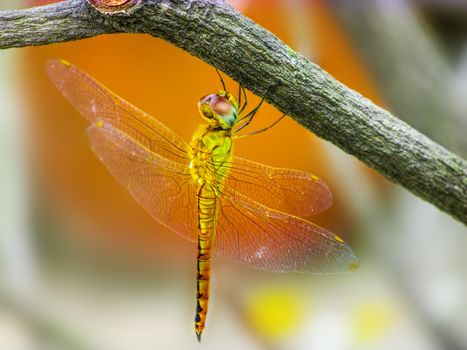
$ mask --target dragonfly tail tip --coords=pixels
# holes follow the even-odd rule
[[[196,332],[197,337],[199,344],[201,341],[201,332]]]

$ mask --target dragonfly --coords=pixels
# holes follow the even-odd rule
[[[47,65],[47,72],[54,84],[68,100],[90,123],[87,132],[93,151],[113,175],[130,193],[137,202],[159,223],[189,240],[197,243],[197,257],[195,331],[199,341],[205,327],[210,293],[212,253],[257,269],[276,272],[294,272],[315,274],[340,273],[355,270],[359,264],[355,254],[342,238],[303,218],[325,211],[332,203],[332,194],[325,182],[316,176],[297,170],[272,167],[234,156],[232,150],[233,140],[266,131],[269,127],[245,133],[264,99],[249,112],[245,112],[248,102],[246,91],[240,84],[237,97],[227,91],[221,75],[222,89],[198,100],[198,111],[205,123],[199,126],[189,144],[159,121],[118,96],[79,68],[63,60],[52,60]]]

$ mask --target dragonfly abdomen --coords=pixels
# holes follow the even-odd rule
[[[215,234],[215,228],[217,204],[217,199],[213,190],[209,185],[201,185],[198,191],[198,243],[197,266],[197,300],[195,322],[195,330],[199,340],[205,325],[208,308],[210,289],[211,261],[211,250]]]

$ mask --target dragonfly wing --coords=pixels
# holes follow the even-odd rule
[[[351,248],[339,237],[316,225],[298,217],[286,214],[266,207],[238,193],[235,197],[224,196],[220,200],[220,206],[217,223],[216,248],[216,253],[233,261],[239,262],[258,269],[277,272],[300,272],[317,274],[326,273],[339,273],[353,270],[359,265]]]
[[[108,123],[104,124],[92,125],[87,129],[93,150],[109,170],[131,194],[139,204],[143,207],[160,223],[177,233],[192,241],[197,241],[197,216],[196,193],[190,181],[190,175],[186,166],[153,153],[140,145],[134,140]]]
[[[47,71],[52,81],[69,101],[90,123],[103,122],[109,123],[116,129],[120,130],[146,148],[170,160],[181,162],[188,162],[187,154],[189,147],[187,143],[171,130],[157,120],[116,95],[79,68],[62,60],[52,60],[47,65]]]
[[[332,194],[325,182],[315,176],[302,171],[289,169],[275,168],[234,156],[233,162],[225,165],[226,181],[224,191],[233,196],[238,192],[249,198],[253,198],[258,202],[265,206],[281,212],[288,213],[296,216],[305,217],[324,211],[332,204]]]

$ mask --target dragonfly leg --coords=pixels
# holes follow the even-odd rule
[[[235,135],[232,137],[236,139],[261,133],[266,131],[274,126],[284,118],[289,113],[284,113],[283,115],[271,124],[268,126],[261,129],[246,133],[246,134],[239,135]]]
[[[239,84],[238,93],[238,97],[237,102],[238,100],[239,108],[238,115],[239,115],[244,111],[248,104],[248,100],[245,88],[244,89],[243,85]],[[242,104],[242,94],[243,96],[245,101],[243,105]]]
[[[234,133],[238,132],[244,128],[249,125],[264,102],[267,97],[270,93],[272,91],[281,83],[277,82],[273,84],[267,89],[260,102],[257,106],[238,121],[239,122],[246,120],[246,122],[237,129]],[[244,108],[242,107],[241,112]],[[245,93],[245,97],[246,99],[246,95]]]
[[[226,91],[226,86],[221,74],[220,75],[220,71],[216,68],[216,71],[220,79],[221,83],[223,87],[223,90]]]
[[[233,132],[235,133],[239,132],[250,124],[254,118],[257,112],[263,103],[264,102],[264,98],[263,98],[257,107],[256,107],[246,115],[238,121],[240,122],[244,121],[246,118],[246,122],[242,125],[236,130]]]
[[[240,122],[246,119],[252,119],[257,112],[258,110],[264,102],[264,101],[268,94],[269,90],[268,88],[268,90],[263,97],[258,105],[248,113],[240,119],[239,120],[238,122]]]

